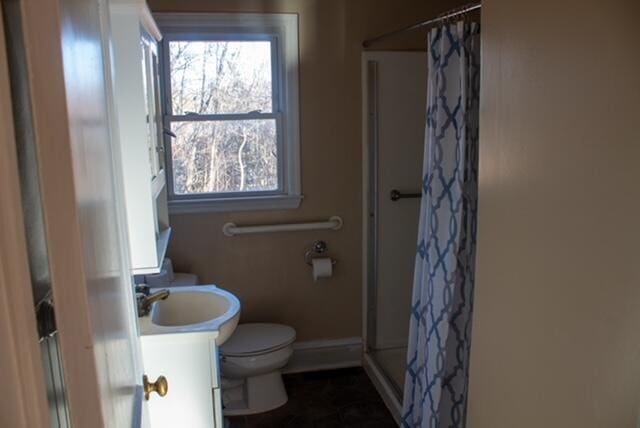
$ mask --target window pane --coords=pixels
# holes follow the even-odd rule
[[[171,144],[172,157],[174,194],[185,194],[264,191],[278,190],[278,175],[276,121],[272,119],[265,120],[174,122],[171,129],[177,136]]]
[[[169,41],[172,108],[174,115],[181,115],[190,112],[205,114],[245,113],[257,110],[267,113],[272,112],[271,42],[266,41]]]

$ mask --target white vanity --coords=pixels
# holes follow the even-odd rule
[[[223,424],[218,347],[227,340],[236,328],[240,313],[240,303],[234,295],[212,285],[203,286],[168,288],[171,293],[167,299],[153,303],[150,314],[140,319],[141,347],[145,372],[153,380],[160,376],[166,377],[168,384],[168,393],[163,398],[152,394],[148,402],[151,427],[156,428],[170,427],[209,428],[224,428]]]

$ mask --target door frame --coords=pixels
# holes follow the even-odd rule
[[[377,267],[375,261],[377,257],[378,243],[378,162],[379,139],[378,132],[378,75],[379,71],[375,51],[366,51],[361,54],[362,116],[362,157],[363,161],[362,176],[362,218],[363,222],[362,237],[362,332],[364,348],[363,353],[363,366],[396,422],[400,423],[402,406],[397,393],[391,385],[391,381],[371,354],[376,330],[377,294]]]
[[[0,2],[0,193],[2,197],[0,201],[0,335],[4,347],[0,356],[0,377],[3,383],[2,390],[7,392],[0,401],[0,424],[4,426],[27,427],[50,427],[50,423],[44,376],[38,339],[34,306],[22,209],[12,105],[2,8]]]

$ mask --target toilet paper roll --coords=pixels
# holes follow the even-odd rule
[[[329,258],[315,258],[311,260],[312,266],[312,275],[315,283],[320,278],[327,278],[332,276],[332,260]]]

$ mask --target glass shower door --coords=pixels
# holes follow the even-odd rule
[[[367,124],[368,164],[368,214],[369,224],[367,242],[367,314],[366,352],[373,360],[400,402],[404,383],[412,288],[420,203],[426,100],[426,52],[376,52],[368,51],[363,60],[363,77],[365,81],[365,104]]]

